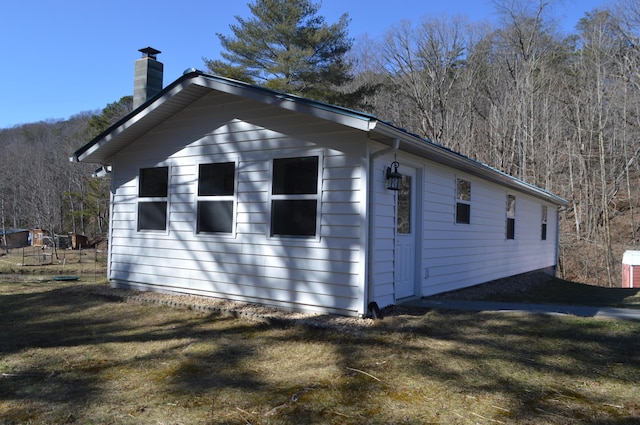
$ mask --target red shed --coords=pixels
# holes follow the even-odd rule
[[[622,288],[640,288],[640,251],[631,251],[627,250],[623,255],[622,274]]]

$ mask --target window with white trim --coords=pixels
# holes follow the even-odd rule
[[[169,167],[163,167],[143,168],[139,170],[138,189],[138,202],[137,227],[138,231],[166,231],[167,227],[168,187],[169,179]]]
[[[506,217],[507,215],[506,224],[506,239],[515,239],[515,217],[516,199],[514,195],[509,194],[507,197],[507,202]]]
[[[471,182],[460,178],[456,178],[456,210],[455,215],[456,223],[461,224],[470,224],[470,206],[471,186]]]
[[[271,201],[271,218],[270,235],[275,236],[312,238],[317,236],[319,192],[318,188],[319,174],[319,156],[303,156],[305,157],[279,158],[273,159]]]
[[[547,241],[547,207],[546,205],[542,205],[541,212],[541,240],[545,241],[546,239]]]
[[[214,163],[200,164],[198,168],[198,179],[196,225],[196,233],[224,233],[229,234],[233,233],[234,224],[235,190],[235,178],[236,166],[235,162],[223,162],[221,163]]]

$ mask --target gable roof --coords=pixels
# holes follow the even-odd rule
[[[108,165],[112,157],[122,149],[166,120],[213,90],[235,95],[278,107],[314,116],[318,118],[347,126],[368,133],[368,138],[390,145],[399,140],[399,150],[408,152],[505,186],[525,192],[558,205],[566,205],[567,201],[543,189],[511,176],[485,164],[475,160],[381,120],[372,115],[342,107],[328,104],[226,78],[208,74],[195,70],[189,70],[166,88],[77,150],[70,159],[76,162],[84,162]]]

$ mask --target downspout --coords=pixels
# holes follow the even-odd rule
[[[374,240],[373,236],[374,232],[374,199],[374,164],[376,159],[386,154],[395,152],[399,149],[400,143],[400,139],[396,138],[392,146],[370,154],[369,159],[368,186],[367,187],[368,192],[367,201],[368,220],[367,255],[368,268],[367,277],[367,294],[365,302],[365,309],[367,316],[375,318],[381,318],[377,304],[374,300],[373,285],[373,269],[374,263],[373,258]]]

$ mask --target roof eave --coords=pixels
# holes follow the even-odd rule
[[[191,84],[191,80],[200,76],[200,71],[186,73],[156,95],[122,118],[79,149],[75,151],[73,155],[70,159],[76,162],[84,162],[105,164],[111,155],[98,155],[98,152],[119,136],[125,131],[144,121],[150,117],[152,113],[160,108]]]
[[[126,131],[142,122],[147,121],[149,126],[158,123],[159,118],[165,119],[163,114],[152,114],[190,87],[196,86],[206,90],[214,90],[247,98],[263,103],[306,114],[364,131],[368,130],[370,120],[376,118],[349,109],[314,101],[297,96],[279,92],[226,78],[205,74],[200,71],[194,71],[186,74],[181,77],[154,97],[133,111],[76,151],[70,159],[76,162],[87,162],[103,164],[107,164],[115,152],[99,153]],[[126,140],[122,141],[123,145],[134,138],[129,134]],[[155,119],[148,119],[151,115]]]
[[[364,131],[368,130],[370,120],[375,117],[343,107],[332,105],[298,96],[273,90],[226,78],[200,73],[201,78],[196,83],[211,89],[245,98],[284,109],[314,116],[329,121]]]
[[[211,90],[216,90],[297,112],[311,115],[356,129],[367,132],[371,138],[383,141],[400,139],[400,149],[502,185],[525,192],[558,205],[568,205],[567,201],[545,190],[508,175],[487,165],[412,134],[391,124],[379,120],[374,116],[337,106],[331,105],[221,77],[205,74],[200,71],[193,71],[183,75],[151,99],[110,127],[74,153],[70,160],[78,162],[86,162],[108,165],[112,157],[127,144],[149,131],[175,113]]]
[[[372,123],[370,131],[390,140],[400,139],[400,151],[406,151],[465,172],[495,183],[501,184],[510,188],[524,192],[560,206],[568,206],[568,201],[552,193],[495,169],[486,164],[480,162],[448,149],[442,146],[414,135],[385,122],[378,121]]]

